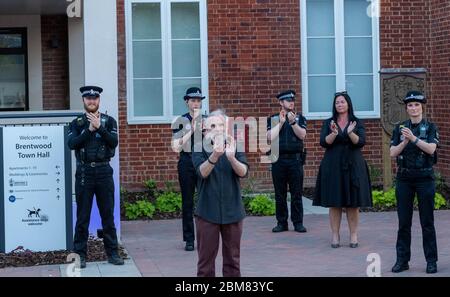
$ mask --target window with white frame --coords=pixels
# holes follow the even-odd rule
[[[379,21],[376,13],[378,7],[372,7],[378,4],[378,0],[301,0],[302,70],[303,112],[308,118],[317,119],[329,117],[331,113],[333,96],[336,91],[346,90],[351,96],[356,114],[363,118],[380,118],[379,83]]]
[[[171,123],[174,117],[187,112],[187,108],[183,98],[188,87],[200,87],[204,95],[208,94],[207,53],[207,35],[206,0],[126,0],[127,52],[127,79],[128,123]],[[208,110],[208,97],[203,102],[203,110]]]

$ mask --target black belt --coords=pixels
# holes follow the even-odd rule
[[[95,162],[87,162],[81,161],[83,162],[77,162],[77,165],[82,165],[92,167],[97,167],[102,166],[109,165],[109,161]]]
[[[297,160],[301,159],[301,153],[294,153],[290,154],[280,154],[279,157],[281,159],[299,159]]]
[[[432,166],[431,168],[408,168],[400,167],[399,170],[401,172],[424,172],[431,171],[433,170]]]

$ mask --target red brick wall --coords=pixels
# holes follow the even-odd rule
[[[208,41],[210,110],[223,106],[230,116],[267,116],[278,111],[278,104],[274,96],[280,89],[295,88],[301,99],[300,37],[299,0],[279,0],[275,1],[257,0],[209,0],[208,5]],[[152,178],[158,181],[177,180],[176,165],[177,155],[171,152],[170,145],[171,132],[168,125],[126,125],[126,96],[125,43],[123,5],[123,0],[117,0],[118,6],[119,58],[119,103],[121,171],[122,185],[128,189],[140,188],[144,179]],[[428,5],[418,0],[409,1],[383,0],[381,9],[380,32],[381,68],[400,67],[430,67],[430,55],[432,47],[430,43],[430,11]],[[322,121],[308,121],[308,133],[306,141],[308,152],[308,159],[305,169],[305,185],[309,186],[314,185],[317,172],[324,151],[319,145],[319,135]],[[378,169],[382,168],[381,124],[379,120],[366,120],[367,144],[363,151],[368,163]],[[248,154],[251,170],[250,178],[255,182],[258,190],[273,190],[269,165],[259,163],[259,154]],[[297,109],[301,110],[300,99],[297,103]],[[442,49],[449,45],[441,44]]]
[[[431,77],[432,75],[431,87],[432,91],[433,119],[437,124],[440,132],[441,144],[438,153],[438,169],[445,178],[450,182],[450,128],[449,124],[450,114],[449,101],[450,87],[450,2],[443,0],[432,0],[430,5],[431,7],[431,38],[432,42],[431,51],[432,56],[431,61]]]
[[[252,116],[257,117],[266,116],[279,111],[279,106],[275,95],[282,89],[294,88],[300,95],[300,37],[299,0],[257,1],[253,0],[241,1],[229,1],[217,0],[208,2],[208,34],[210,109],[213,110],[218,107],[224,107],[230,116]],[[259,163],[260,153],[247,154],[251,169],[250,178],[255,180],[258,189],[272,189],[272,181],[269,165]],[[296,108],[301,109],[300,99]]]
[[[68,62],[68,39],[67,16],[63,15],[43,15],[41,19],[42,58],[43,84],[43,110],[64,110],[70,108],[69,95]],[[51,45],[51,40],[58,40],[58,47],[54,49]]]

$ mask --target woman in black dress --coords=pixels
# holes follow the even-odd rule
[[[316,184],[316,191],[313,205],[327,207],[329,208],[330,223],[332,232],[332,241],[331,246],[335,248],[340,247],[340,239],[339,234],[342,210],[345,207],[350,231],[350,247],[354,248],[358,247],[357,230],[359,215],[359,207],[372,207],[372,199],[370,178],[367,164],[362,155],[361,149],[365,144],[365,129],[363,123],[354,114],[351,98],[346,92],[335,93],[333,104],[333,114],[331,118],[324,121],[321,131],[320,140],[320,145],[326,149],[325,153],[320,166]]]

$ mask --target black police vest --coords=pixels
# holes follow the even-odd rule
[[[301,153],[303,150],[303,140],[302,140],[295,135],[293,128],[289,123],[287,119],[286,121],[281,128],[279,135],[279,153],[282,154],[292,154]]]
[[[93,132],[88,141],[84,145],[84,147],[80,149],[75,151],[76,159],[83,162],[102,162],[109,161],[115,154],[115,148],[110,148],[97,132]],[[81,120],[77,119],[77,123],[80,131],[84,130],[88,131],[89,126],[89,122],[85,114],[81,118]],[[101,124],[104,128],[108,128],[107,127],[109,116],[102,113],[100,118]]]
[[[409,143],[402,152],[397,158],[397,162],[398,166],[402,168],[415,169],[421,169],[430,168],[436,163],[437,157],[436,152],[432,155],[426,154],[419,148],[415,144]],[[410,129],[416,137],[418,137],[420,140],[427,141],[429,132],[429,128],[430,126],[427,120],[423,119],[417,126],[413,127],[411,120],[408,120],[400,124]],[[400,141],[403,141],[403,137],[400,133]]]

